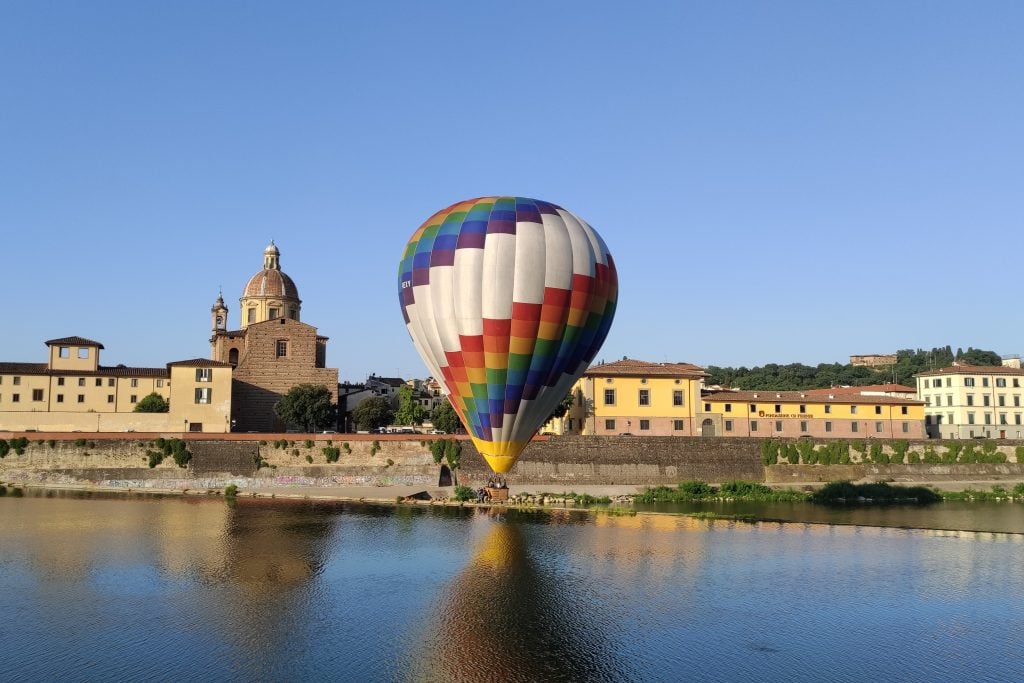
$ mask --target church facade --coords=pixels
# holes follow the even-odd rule
[[[240,328],[228,330],[229,310],[220,295],[211,310],[211,359],[232,366],[232,416],[236,431],[284,431],[287,426],[276,417],[273,408],[277,401],[293,387],[300,384],[313,384],[326,386],[335,404],[338,398],[338,369],[326,367],[327,337],[317,334],[317,327],[301,322],[301,300],[294,280],[281,270],[279,249],[272,241],[263,252],[263,268],[249,279],[239,300]]]

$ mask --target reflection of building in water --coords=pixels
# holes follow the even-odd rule
[[[433,614],[436,621],[426,624],[419,635],[420,651],[414,654],[409,678],[413,680],[480,681],[518,680],[523,681],[616,679],[621,668],[604,633],[589,617],[583,590],[575,590],[568,580],[533,562],[518,524],[495,521],[475,548],[473,558],[447,588]]]

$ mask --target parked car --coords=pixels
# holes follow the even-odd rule
[[[443,430],[434,429],[430,431],[430,434],[437,435],[445,435],[448,433],[447,432]]]
[[[320,433],[325,434],[335,434],[337,433],[336,430],[324,430]]]

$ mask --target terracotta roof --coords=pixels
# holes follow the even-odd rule
[[[297,288],[291,277],[279,270],[273,269],[263,269],[252,276],[246,285],[243,292],[243,298],[250,297],[277,297],[299,299]]]
[[[141,377],[167,378],[169,374],[167,368],[146,368],[119,366],[101,366],[95,371],[66,369],[49,369],[47,363],[34,363],[0,362],[0,373],[9,374],[66,376]]]
[[[59,345],[90,346],[94,346],[104,350],[104,346],[100,343],[96,341],[77,336],[67,337],[49,340],[44,343],[48,346]]]
[[[1013,375],[1024,376],[1024,368],[1016,368],[1005,366],[985,366],[962,365],[958,366],[953,366],[917,373],[914,377],[923,377],[947,375]]]
[[[671,376],[687,376],[697,378],[707,376],[703,368],[689,363],[657,363],[626,358],[608,363],[591,366],[584,374],[588,376]]]
[[[834,394],[834,398],[797,391],[780,391],[728,391],[715,393],[701,398],[705,401],[740,403],[772,403],[776,402],[813,404],[818,403],[859,404],[925,405],[922,401],[888,396],[866,396],[846,394]]]
[[[848,386],[805,390],[804,393],[816,395],[841,394],[855,394],[859,395],[865,392],[911,393],[916,393],[916,388],[903,385],[902,384],[882,384],[858,386]]]
[[[195,367],[199,368],[210,367],[234,367],[229,363],[227,363],[213,360],[200,358],[191,359],[171,362],[167,364],[168,368],[175,366]]]

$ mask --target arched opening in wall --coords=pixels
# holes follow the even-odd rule
[[[452,486],[452,478],[450,468],[446,465],[442,464],[440,468],[440,472],[439,477],[438,486],[445,487]]]
[[[703,420],[701,427],[701,435],[705,437],[715,436],[715,427],[714,423],[709,417]]]
[[[232,365],[237,367],[239,355],[239,350],[234,348],[229,350],[228,361]]]

